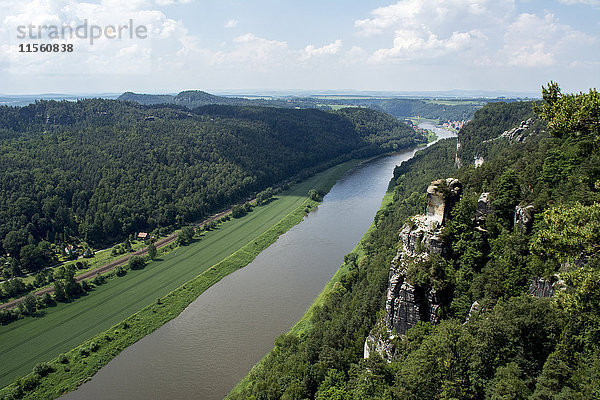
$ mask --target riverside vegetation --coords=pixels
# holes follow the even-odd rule
[[[543,103],[490,104],[481,109],[458,135],[459,150],[455,139],[433,145],[396,169],[388,198],[375,218],[374,225],[357,250],[346,257],[342,268],[296,328],[276,340],[274,348],[229,395],[227,399],[524,399],[547,400],[600,398],[600,390],[600,160],[600,95],[595,89],[579,94],[563,94],[554,82],[543,88]],[[421,320],[403,335],[379,326],[385,315],[386,292],[392,259],[403,252],[397,236],[403,227],[411,229],[410,217],[425,210],[426,190],[431,181],[450,176],[462,183],[462,194],[443,225],[440,238],[447,248],[441,257],[433,255],[411,265],[405,278],[408,285],[418,290],[438,293],[433,322]],[[371,332],[383,336],[393,344],[391,354],[374,351],[364,360],[365,339]],[[489,193],[484,221],[476,216],[482,193]],[[524,220],[515,210],[532,210],[533,222]]]

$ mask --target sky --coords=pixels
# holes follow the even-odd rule
[[[0,0],[0,94],[62,93],[118,93],[126,91],[149,93],[176,93],[190,88],[219,93],[268,90],[291,91],[438,91],[455,89],[528,92],[539,93],[541,86],[552,80],[559,83],[564,92],[577,92],[599,87],[600,73],[600,0],[216,0]],[[59,44],[57,52],[25,52],[34,44]]]

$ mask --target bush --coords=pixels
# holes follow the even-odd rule
[[[40,376],[36,374],[32,374],[23,378],[21,382],[23,390],[26,391],[30,391],[34,389],[38,386],[40,380]]]
[[[136,270],[143,269],[145,266],[145,262],[143,258],[138,256],[133,256],[129,259],[128,263],[128,267],[132,270]]]
[[[189,226],[187,226],[182,228],[178,236],[179,242],[182,245],[186,245],[190,243],[191,243],[195,233],[193,228]]]
[[[68,357],[63,353],[61,353],[57,358],[58,362],[62,364],[66,364],[69,363]]]
[[[243,217],[246,213],[244,206],[238,204],[238,205],[233,206],[232,210],[231,215],[233,218],[239,218]]]
[[[33,370],[33,372],[41,377],[43,377],[47,375],[52,372],[53,372],[53,368],[47,363],[39,363],[37,364],[36,364]]]
[[[117,266],[115,269],[115,272],[116,276],[121,277],[127,274],[127,270],[121,266]]]

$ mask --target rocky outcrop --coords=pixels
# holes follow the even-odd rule
[[[365,356],[369,355],[372,351],[376,351],[390,361],[393,348],[390,344],[390,335],[394,332],[398,335],[403,335],[420,321],[426,322],[437,323],[441,301],[439,293],[431,287],[414,285],[408,278],[408,269],[411,264],[426,262],[432,254],[445,255],[447,248],[441,236],[443,226],[449,215],[451,210],[459,199],[462,189],[461,183],[456,179],[450,178],[443,180],[434,181],[427,190],[427,200],[426,213],[412,218],[403,228],[399,236],[401,244],[400,249],[391,263],[384,321],[385,330],[379,329],[377,333],[373,331],[365,343]],[[382,335],[381,331],[388,332]]]
[[[364,344],[363,357],[365,359],[369,358],[372,353],[377,353],[389,361],[391,361],[395,352],[395,347],[394,343],[396,336],[392,334],[392,332],[380,324],[367,336]]]
[[[462,185],[457,179],[451,178],[434,181],[428,188],[427,191],[427,204],[425,216],[426,217],[438,222],[441,226],[449,215],[451,209],[458,200],[462,191]]]
[[[533,225],[534,209],[534,205],[529,205],[527,206],[516,206],[514,214],[514,226],[520,228],[524,233],[528,233],[531,229]]]
[[[502,133],[500,136],[502,138],[508,139],[510,143],[520,142],[524,142],[527,138],[532,133],[529,129],[533,123],[533,119],[531,118],[526,121],[522,121],[518,127],[511,129]]]
[[[481,311],[481,307],[478,301],[475,301],[472,305],[470,309],[467,317],[465,321],[465,324],[470,321],[470,319]]]
[[[462,167],[462,161],[459,155],[461,150],[461,147],[460,138],[461,137],[457,138],[457,143],[455,161],[455,165],[458,169]]]
[[[553,297],[557,291],[566,289],[565,282],[561,279],[560,275],[556,274],[550,278],[542,278],[536,277],[532,278],[528,291],[528,294],[538,298],[544,298]]]
[[[478,225],[483,224],[488,216],[493,212],[493,208],[491,203],[490,194],[491,193],[485,192],[480,195],[477,203],[476,212],[475,218]]]
[[[475,168],[478,168],[484,164],[484,159],[482,156],[478,155],[477,155],[475,156],[474,157],[474,164]]]

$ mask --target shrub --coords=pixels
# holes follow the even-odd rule
[[[39,363],[37,364],[36,364],[33,370],[34,373],[42,377],[47,375],[53,371],[53,368],[47,363]]]
[[[116,276],[121,277],[127,274],[127,270],[121,266],[117,266],[115,269],[115,272]]]
[[[143,269],[145,266],[145,262],[143,258],[138,256],[133,256],[129,259],[128,263],[128,267],[132,270],[136,270]]]

